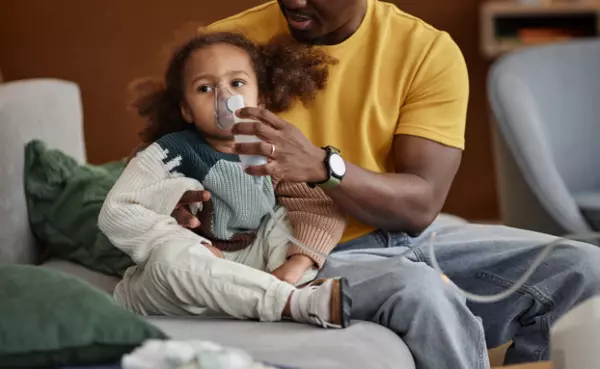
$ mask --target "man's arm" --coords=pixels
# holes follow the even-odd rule
[[[442,208],[461,160],[464,136],[469,90],[468,72],[461,51],[451,38],[442,32],[429,48],[413,80],[400,111],[393,144],[394,173],[377,174],[348,163],[347,174],[338,188],[328,190],[328,194],[335,199],[337,204],[356,218],[370,225],[388,230],[420,233],[433,221]]]
[[[327,194],[344,210],[360,221],[379,228],[391,231],[402,231],[417,234],[424,230],[435,218],[442,208],[461,160],[462,151],[423,138],[405,135],[397,135],[394,140],[394,156],[396,173],[375,173],[348,163],[346,176],[338,187],[326,190]]]

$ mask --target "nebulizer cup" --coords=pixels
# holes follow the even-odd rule
[[[235,113],[239,110],[245,107],[244,97],[239,94],[233,94],[229,87],[225,86],[215,88],[215,115],[216,125],[222,129],[230,129],[236,124],[244,122],[259,122],[255,120],[238,117]],[[267,164],[267,158],[259,155],[246,155],[240,154],[240,160],[243,168],[245,169],[251,166],[259,166]],[[251,143],[262,142],[259,138],[253,135],[234,135],[235,143]],[[257,187],[262,187],[263,177],[256,176],[252,178]]]

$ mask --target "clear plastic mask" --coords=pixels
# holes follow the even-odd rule
[[[226,130],[231,129],[235,123],[234,112],[229,109],[228,103],[229,97],[235,96],[228,87],[217,86],[214,93],[215,101],[215,121],[218,128]]]

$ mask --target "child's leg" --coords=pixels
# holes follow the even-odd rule
[[[200,315],[212,312],[224,313],[240,319],[259,319],[263,321],[280,321],[285,309],[293,320],[328,327],[345,327],[349,321],[351,302],[346,281],[342,279],[329,279],[318,285],[300,290],[270,274],[236,262],[216,257],[208,248],[195,244],[171,244],[167,246],[160,246],[153,250],[147,262],[143,265],[130,268],[114,292],[115,298],[126,308],[142,315]]]
[[[235,262],[215,257],[207,248],[196,244],[190,245],[170,245],[166,247],[156,247],[146,264],[130,269],[116,290],[115,297],[127,308],[143,315],[200,315],[210,312],[221,312],[240,319],[259,319],[263,321],[277,321],[282,319],[282,312],[295,288],[269,274]]]
[[[287,218],[287,210],[283,207],[277,207],[275,210],[276,219],[279,224],[278,228],[271,217],[262,223],[257,235],[256,241],[249,247],[232,255],[226,255],[227,258],[270,273],[285,263],[289,242],[285,234],[280,228],[284,229],[288,232],[292,232],[291,226]],[[303,285],[315,279],[318,273],[317,268],[311,268],[306,271],[301,279],[297,284],[298,286]]]
[[[259,319],[263,321],[281,321],[284,310],[290,313],[293,320],[333,328],[346,327],[349,323],[351,300],[347,283],[344,279],[327,279],[316,285],[299,290],[270,274],[247,265],[241,264],[242,260],[234,261],[216,257],[208,248],[198,245],[171,244],[167,246],[160,246],[153,250],[146,264],[130,268],[115,290],[115,298],[128,309],[143,315],[200,315],[212,312],[221,312],[240,319]],[[226,255],[227,258],[240,259],[242,254],[252,262],[267,265],[270,259],[267,255],[256,257],[254,252]],[[257,249],[265,249],[258,245]]]

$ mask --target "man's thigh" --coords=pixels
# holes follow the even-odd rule
[[[456,285],[469,292],[481,295],[491,295],[501,293],[515,284],[532,265],[549,243],[560,240],[519,290],[507,298],[493,304],[484,304],[470,301],[468,305],[475,314],[482,317],[485,326],[493,333],[492,328],[506,325],[512,320],[509,330],[517,331],[521,323],[527,320],[526,312],[539,315],[552,309],[555,318],[566,312],[575,303],[596,293],[600,288],[590,288],[595,285],[600,286],[600,249],[587,243],[564,240],[550,235],[502,226],[468,224],[461,226],[442,227],[435,230],[435,236],[431,238],[432,232],[428,232],[423,237],[432,239],[436,258],[444,272]],[[431,256],[428,247],[422,247],[415,251],[418,260],[431,264]],[[490,335],[490,344],[496,343]]]

